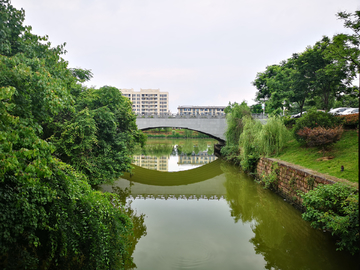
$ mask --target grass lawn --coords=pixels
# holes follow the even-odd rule
[[[327,151],[323,152],[318,148],[313,148],[302,146],[294,139],[288,142],[286,148],[278,155],[275,158],[295,164],[317,171],[321,173],[348,180],[352,182],[359,182],[359,154],[358,135],[356,130],[348,130],[343,133],[342,138]],[[344,166],[344,171],[341,171],[341,166]]]

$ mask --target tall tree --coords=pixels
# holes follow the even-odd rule
[[[272,66],[267,66],[265,71],[263,72],[258,72],[255,79],[252,83],[256,88],[258,91],[256,94],[256,100],[260,101],[262,99],[269,99],[274,91],[269,83],[270,79],[274,78],[279,71],[280,67],[279,65],[270,65]]]
[[[342,33],[334,36],[331,41],[325,37],[323,41],[329,43],[329,45],[326,51],[326,56],[330,58],[335,59],[340,62],[345,61],[348,66],[353,73],[357,73],[359,76],[359,89],[360,87],[360,28],[360,10],[356,10],[354,13],[342,12],[337,13],[338,19],[344,20],[344,27],[348,29],[352,30],[353,34],[346,34]]]
[[[301,67],[301,74],[306,82],[306,86],[311,89],[311,98],[320,97],[322,102],[321,105],[321,109],[330,110],[330,100],[334,97],[339,96],[346,92],[347,86],[351,81],[351,73],[347,66],[342,62],[338,62],[331,58],[325,56],[325,52],[329,45],[325,42],[319,41],[313,47],[308,47],[298,60],[298,66]]]
[[[60,57],[65,53],[63,45],[52,48],[46,37],[40,37],[31,33],[31,27],[23,26],[25,11],[15,9],[8,0],[1,0],[0,5],[0,218],[0,269],[120,269],[126,250],[126,236],[130,234],[131,224],[127,216],[118,209],[116,196],[105,194],[92,190],[85,174],[64,162],[54,141],[71,128],[74,133],[68,135],[76,138],[71,147],[87,150],[86,146],[97,141],[93,150],[104,153],[110,166],[117,162],[122,166],[128,166],[131,147],[139,138],[133,114],[127,106],[122,106],[118,90],[105,88],[101,91],[92,91],[82,94],[85,89],[79,83],[91,75],[89,71],[73,70],[68,68],[68,63]],[[84,152],[73,149],[79,160]],[[84,129],[83,137],[78,136],[80,129]],[[97,171],[99,179],[105,178]],[[78,97],[82,97],[80,104]]]
[[[239,143],[239,137],[243,130],[243,125],[242,118],[246,115],[250,117],[251,117],[251,114],[250,109],[245,101],[244,100],[241,104],[235,103],[237,102],[231,103],[229,103],[229,104],[225,109],[227,124],[227,130],[225,134],[226,136],[226,142],[227,146],[232,146],[237,147]]]

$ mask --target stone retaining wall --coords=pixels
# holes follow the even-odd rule
[[[276,180],[271,184],[271,188],[285,198],[291,203],[295,204],[296,207],[301,208],[302,199],[298,193],[298,191],[307,192],[320,184],[333,184],[337,182],[346,182],[354,187],[354,183],[351,183],[346,180],[337,178],[319,173],[303,167],[286,162],[271,158],[266,158],[262,157],[257,164],[257,178],[260,180],[270,176],[276,176]]]

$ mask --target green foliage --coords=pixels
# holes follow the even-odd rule
[[[243,169],[247,171],[252,171],[256,165],[261,153],[261,148],[260,150],[258,142],[259,138],[259,135],[262,129],[262,124],[258,121],[254,120],[246,115],[242,120],[244,124],[243,131],[239,139],[240,154],[239,156],[241,161],[240,163]]]
[[[191,130],[185,129],[184,132],[184,137],[189,138],[191,138],[193,134],[193,131]]]
[[[251,106],[250,105],[251,113],[256,114],[264,113],[263,112],[262,105],[260,104],[255,104]]]
[[[284,124],[287,128],[291,128],[295,125],[297,118],[290,118],[290,116],[284,116],[283,115],[282,120]]]
[[[177,132],[174,130],[173,130],[171,135],[166,136],[170,138],[179,138],[184,136],[182,135],[178,132]]]
[[[273,187],[277,184],[278,178],[278,173],[279,171],[278,166],[278,162],[277,164],[276,162],[272,164],[271,172],[269,174],[265,174],[265,173],[260,176],[260,180],[264,185],[264,189],[275,188]]]
[[[339,118],[331,114],[319,111],[314,110],[316,109],[311,109],[299,119],[297,119],[296,123],[293,129],[294,134],[296,139],[300,142],[304,142],[305,143],[304,139],[298,135],[298,131],[303,129],[306,127],[311,129],[317,127],[329,128],[333,128],[342,124],[342,120]]]
[[[359,87],[354,87],[352,82],[360,71],[359,54],[360,34],[360,11],[358,10],[353,13],[341,12],[337,14],[339,18],[344,20],[344,26],[354,32],[351,34],[338,34],[334,36],[332,40],[324,36],[321,41],[317,42],[312,46],[308,46],[303,52],[293,54],[291,58],[282,61],[278,64],[270,65],[266,67],[265,71],[257,73],[255,80],[251,83],[257,88],[256,99],[258,101],[266,100],[266,112],[276,114],[280,113],[285,101],[285,106],[289,111],[296,105],[302,113],[306,105],[315,106],[319,109],[329,110],[335,100],[340,100],[345,104],[354,104],[350,107],[357,107],[358,101]]]
[[[124,237],[131,232],[131,224],[128,219],[118,208],[114,208],[113,203],[116,197],[93,191],[87,183],[86,177],[69,166],[52,156],[54,149],[52,145],[38,137],[36,133],[39,126],[31,120],[13,116],[6,111],[7,105],[3,98],[0,107],[0,213],[1,218],[0,227],[0,265],[9,269],[38,269],[42,267],[46,269],[57,268],[80,269],[82,265],[86,265],[90,268],[106,269],[111,265],[121,265],[121,254],[125,254],[126,244]],[[1,88],[2,97],[11,97],[11,89]]]
[[[136,142],[144,143],[145,137],[136,128],[135,119],[129,106],[116,88],[104,87],[98,90],[84,88],[80,83],[92,77],[89,70],[69,69],[66,61],[60,57],[65,53],[63,45],[52,48],[46,37],[39,37],[31,33],[31,27],[23,27],[24,11],[15,9],[8,0],[0,1],[0,181],[0,269],[122,269],[127,247],[127,237],[131,232],[131,222],[121,209],[116,196],[103,194],[92,190],[88,182],[95,183],[112,179],[124,169],[129,168],[131,151]]]
[[[276,158],[285,161],[316,171],[320,173],[327,174],[339,178],[346,179],[354,183],[354,184],[359,182],[359,144],[358,135],[356,130],[345,130],[340,140],[337,142],[329,149],[325,152],[313,147],[303,147],[302,143],[300,143],[293,138],[292,138],[287,142],[285,150],[280,153]],[[339,170],[341,166],[345,167],[344,171]]]
[[[287,129],[282,121],[280,117],[271,117],[263,127],[259,135],[259,139],[258,143],[262,154],[269,156],[270,155],[277,154],[284,148],[285,144],[290,137],[290,133]]]
[[[229,103],[229,106],[226,107],[225,110],[227,122],[227,130],[225,134],[226,135],[226,139],[227,145],[231,145],[238,146],[239,137],[243,130],[244,123],[243,125],[242,120],[242,118],[246,115],[251,117],[251,114],[250,109],[247,105],[245,101],[244,101],[240,104],[239,104],[235,102],[233,104]]]
[[[164,138],[168,137],[164,134],[147,134],[147,137],[152,138],[160,138],[158,137],[162,138]]]
[[[173,148],[172,145],[168,144],[148,144],[138,150],[135,154],[140,155],[144,155],[148,156],[149,155],[158,157],[165,156],[171,156],[169,155],[173,152]]]
[[[345,128],[353,128],[351,129],[358,128],[359,126],[359,113],[356,114],[344,115],[337,116],[343,120],[343,124]]]
[[[319,229],[331,231],[332,234],[337,236],[341,240],[336,244],[339,246],[337,250],[346,250],[355,255],[359,250],[358,241],[359,243],[359,214],[358,195],[356,189],[339,183],[332,185],[321,185],[312,190],[307,193],[302,195],[304,208],[306,208],[306,212],[302,214],[303,219],[310,222],[312,227]]]
[[[240,133],[238,144],[226,144],[226,146],[221,149],[221,154],[225,156],[229,159],[239,163],[240,160],[240,164],[245,171],[253,171],[261,155],[268,155],[277,154],[282,150],[290,136],[290,133],[285,126],[279,117],[270,117],[265,125],[262,125],[259,121],[253,120],[250,116],[246,115],[240,120],[243,126],[241,135]]]
[[[343,132],[343,128],[340,126],[336,126],[338,127],[330,128],[316,127],[312,129],[306,127],[298,131],[297,134],[300,138],[306,142],[306,145],[311,146],[309,147],[318,146],[327,147],[331,145],[340,139]]]
[[[308,177],[306,181],[307,181],[307,183],[312,190],[314,188],[315,178],[314,177]]]
[[[123,172],[131,170],[131,154],[136,144],[142,141],[142,132],[137,130],[135,122],[135,117],[131,110],[131,106],[128,100],[122,96],[119,90],[113,87],[106,86],[99,89],[85,89],[80,95],[76,97],[76,111],[70,120],[60,125],[60,132],[54,135],[51,139],[57,149],[55,153],[60,159],[70,164],[80,171],[86,174],[91,184],[94,185],[112,181],[118,178]]]
[[[336,101],[334,101],[332,108],[345,107],[353,108],[360,107],[359,98],[359,91],[358,87],[354,86],[351,90],[351,88],[348,89],[348,94],[336,97]]]
[[[352,34],[346,34],[342,33],[335,35],[331,41],[325,37],[325,41],[329,43],[329,47],[325,52],[326,57],[336,59],[340,63],[344,63],[348,66],[352,73],[352,78],[356,73],[360,73],[360,59],[359,61],[360,51],[359,47],[360,41],[360,10],[356,10],[354,13],[342,12],[337,13],[338,18],[344,20],[344,27],[352,30]]]

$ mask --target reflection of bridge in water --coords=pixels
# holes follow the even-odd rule
[[[128,189],[131,198],[136,199],[193,199],[200,200],[198,199],[218,200],[222,198],[226,195],[226,190],[224,186],[225,178],[220,167],[221,160],[217,160],[213,162],[191,170],[175,172],[165,172],[150,170],[135,166],[134,172],[131,176],[128,172],[119,180],[112,185],[102,185],[103,191],[110,192],[114,189],[119,188],[123,190]]]
[[[207,164],[212,162],[216,160],[218,158],[214,155],[210,155],[206,152],[208,151],[203,151],[196,154],[194,153],[188,156],[188,155],[181,153],[183,154],[179,155],[178,164]]]

